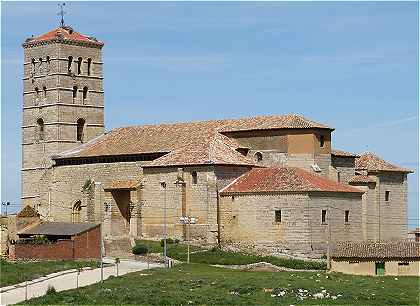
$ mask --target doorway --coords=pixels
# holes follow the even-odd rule
[[[385,274],[385,262],[376,262],[375,265],[375,275],[380,276],[386,275]]]

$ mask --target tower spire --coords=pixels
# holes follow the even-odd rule
[[[64,16],[66,13],[64,10],[65,3],[61,3],[63,4],[58,4],[59,8],[60,8],[60,12],[57,15],[61,16],[60,27],[63,28],[65,26],[64,21]]]

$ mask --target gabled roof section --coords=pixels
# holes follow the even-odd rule
[[[338,242],[333,248],[332,257],[335,258],[390,258],[420,258],[420,242],[398,240],[390,241],[368,242],[364,241],[354,242]]]
[[[333,149],[335,150],[331,150],[331,155],[337,157],[360,157],[360,155],[353,153],[348,152],[340,150],[339,150]]]
[[[235,150],[238,147],[229,138],[219,133],[215,133],[212,140],[205,139],[205,140],[192,146],[188,145],[177,149],[153,161],[149,164],[143,167],[182,166],[195,165],[225,165],[252,166],[259,166],[251,159],[244,156]]]
[[[99,224],[93,223],[89,223],[85,222],[81,223],[56,222],[55,222],[45,222],[18,233],[18,234],[31,235],[43,235],[66,236],[70,236],[78,234],[99,226]]]
[[[119,189],[130,190],[137,189],[137,188],[140,184],[141,183],[137,180],[114,180],[104,184],[104,190],[112,190]]]
[[[102,47],[104,42],[99,41],[93,37],[87,36],[75,31],[70,26],[63,26],[65,27],[60,27],[39,36],[35,37],[28,38],[23,45],[24,48],[29,47],[35,46],[41,44],[51,42],[57,42],[78,43],[98,47]]]
[[[204,150],[200,146],[208,147],[208,144],[213,141],[216,133],[225,133],[239,131],[244,131],[274,129],[332,129],[327,126],[307,119],[301,116],[295,115],[279,115],[277,116],[261,116],[249,118],[237,119],[216,120],[180,123],[134,126],[114,129],[110,132],[95,139],[83,145],[55,156],[54,159],[67,158],[124,155],[162,152],[167,153],[179,149],[184,148],[184,150]],[[241,146],[236,142],[236,149]],[[234,140],[230,139],[233,145]]]
[[[373,153],[369,152],[365,152],[358,158],[356,158],[355,165],[356,170],[365,170],[369,172],[388,171],[395,172],[399,172],[412,173],[413,171],[407,168],[403,168],[392,164],[384,160],[378,156]]]
[[[314,174],[300,168],[290,167],[282,167],[278,168],[273,167],[269,168],[255,168],[244,174],[223,189],[221,190],[221,194],[250,193],[283,192],[330,192],[353,193],[363,193],[363,191],[357,188],[342,183],[336,182]]]
[[[363,183],[361,184],[370,183],[376,183],[376,180],[373,178],[366,175],[355,175],[347,182],[350,184],[358,184]]]

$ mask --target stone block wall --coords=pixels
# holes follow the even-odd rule
[[[311,251],[318,250],[325,251],[329,235],[328,222],[321,223],[321,211],[330,209],[331,215],[331,240],[363,240],[361,226],[361,195],[353,196],[341,194],[302,194],[286,193],[284,194],[273,194],[225,195],[221,196],[221,235],[223,243],[243,242],[279,252],[289,249],[304,251]],[[350,210],[350,222],[344,223],[344,210]],[[275,214],[276,209],[281,211],[281,221],[276,223]]]
[[[347,183],[355,174],[355,158],[353,157],[342,157],[332,156],[331,160],[331,164],[339,173],[338,178],[339,176],[339,181],[342,182]]]

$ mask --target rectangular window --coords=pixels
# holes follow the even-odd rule
[[[281,210],[275,210],[275,222],[280,223],[282,221],[281,214]]]
[[[322,210],[321,218],[321,222],[324,223],[326,223],[326,215],[327,211],[326,210]]]
[[[389,200],[390,195],[390,191],[385,191],[385,201],[388,202]]]
[[[349,221],[349,210],[345,210],[345,223],[348,223]]]
[[[325,137],[324,135],[320,135],[320,139],[319,137],[320,141],[320,147],[324,147]]]
[[[401,266],[409,266],[409,262],[399,262],[398,265]]]
[[[358,261],[349,261],[349,264],[357,264],[360,262]]]

